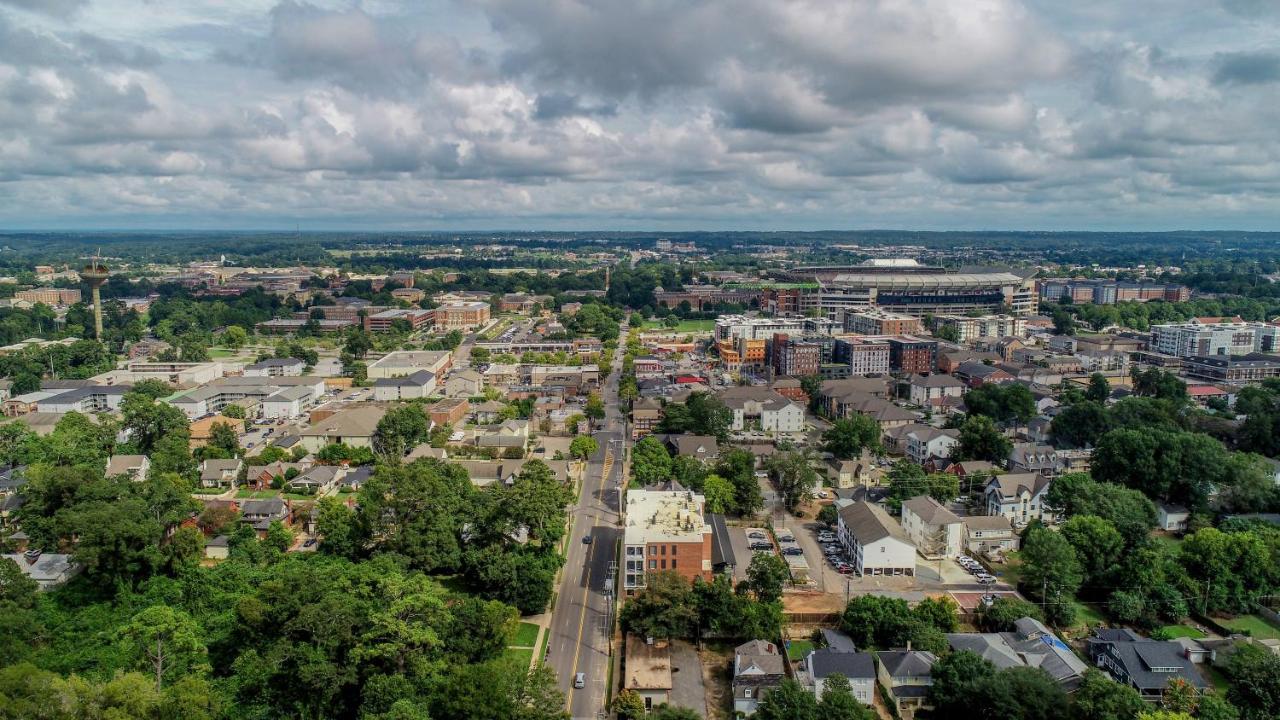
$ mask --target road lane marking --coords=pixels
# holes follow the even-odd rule
[[[591,585],[593,566],[592,562],[596,545],[593,541],[587,559],[587,578],[583,592],[582,607],[573,664],[570,671],[576,676],[581,651],[583,634],[585,623],[585,617]],[[572,702],[575,690],[572,681],[566,699],[566,710],[572,713]],[[606,477],[602,467],[601,477],[599,487],[601,495],[603,495]]]

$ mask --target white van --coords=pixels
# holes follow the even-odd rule
[[[585,673],[579,672],[575,674],[574,681],[574,688],[581,689],[585,687]]]

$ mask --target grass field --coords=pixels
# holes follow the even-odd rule
[[[814,649],[814,645],[811,641],[805,640],[792,640],[788,649],[788,658],[793,661],[801,659]]]
[[[525,622],[521,622],[515,636],[510,644],[514,647],[533,647],[537,641],[539,628],[536,624]]]
[[[1082,634],[1086,633],[1092,628],[1102,625],[1106,625],[1108,621],[1101,609],[1097,606],[1074,601],[1075,613],[1075,623],[1071,630],[1073,634],[1077,633]]]
[[[1006,553],[1005,557],[1006,561],[1002,564],[992,564],[992,568],[998,572],[1001,579],[1002,580],[1016,587],[1020,581],[1022,566],[1022,561],[1017,551]]]
[[[266,499],[279,498],[304,501],[318,499],[313,495],[302,494],[296,493],[286,493],[276,490],[260,490],[242,489],[237,491],[236,496],[237,499]]]
[[[681,320],[674,330],[676,332],[686,332],[690,333],[701,332],[712,332],[715,327],[715,320]],[[647,320],[642,328],[645,330],[663,330],[668,329],[661,320]]]
[[[223,359],[235,356],[236,352],[225,348],[215,347],[210,347],[208,352],[211,359]]]
[[[1194,639],[1200,639],[1206,637],[1204,633],[1194,627],[1186,625],[1169,625],[1162,628],[1165,633],[1171,638],[1175,638],[1184,637]]]
[[[1215,619],[1218,623],[1236,632],[1246,633],[1255,638],[1264,639],[1280,639],[1280,629],[1259,616],[1253,615],[1244,615],[1231,619]]]

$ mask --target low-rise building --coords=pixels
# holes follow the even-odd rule
[[[367,377],[372,380],[406,376],[425,370],[438,377],[447,372],[452,362],[452,353],[448,351],[395,351],[369,364],[367,368]]]
[[[902,527],[907,537],[921,555],[927,559],[954,558],[962,553],[965,538],[964,521],[933,498],[927,495],[920,495],[904,501],[901,509]]]
[[[1034,667],[1044,671],[1068,693],[1076,689],[1088,668],[1087,664],[1078,658],[1068,645],[1056,636],[1047,626],[1031,617],[1025,617],[1015,621],[1014,631],[994,633],[953,633],[945,635],[953,652],[969,651],[990,662],[999,670],[1016,667]]]
[[[143,482],[147,480],[150,467],[150,459],[144,455],[111,455],[107,461],[104,477],[125,476],[135,482]]]
[[[931,374],[923,376],[917,375],[912,377],[909,383],[909,399],[912,404],[923,407],[930,405],[932,401],[944,398],[961,398],[966,390],[966,385],[958,379],[950,375],[944,374]]]
[[[775,644],[762,640],[752,640],[735,648],[732,683],[735,715],[750,716],[754,714],[759,704],[770,691],[778,686],[786,678],[785,661]]]
[[[933,683],[931,669],[938,658],[931,652],[910,650],[878,651],[878,680],[900,716],[903,710],[913,711],[928,708],[928,692]]]
[[[200,469],[200,488],[223,488],[234,489],[241,469],[244,462],[238,458],[232,459],[208,459],[201,462]]]
[[[451,372],[445,384],[445,396],[453,398],[467,398],[479,396],[483,392],[484,382],[484,376],[469,367]]]
[[[821,701],[827,679],[833,675],[840,674],[848,680],[853,697],[861,704],[869,707],[873,705],[876,694],[876,668],[875,657],[871,653],[859,652],[833,647],[824,647],[810,652],[804,659],[804,676],[817,700]]]
[[[900,525],[887,514],[881,507],[861,500],[841,509],[838,514],[837,537],[849,556],[854,559],[854,567],[860,575],[914,575],[916,563],[916,549]]]
[[[626,640],[625,671],[623,689],[636,693],[642,699],[646,712],[670,701],[672,686],[672,665],[669,645],[666,640],[655,640],[651,642],[634,634],[629,633]]]
[[[987,516],[969,516],[964,518],[966,533],[966,546],[969,553],[981,555],[998,555],[1009,552],[1016,551],[1019,547],[1019,537],[1013,528],[1009,518],[1002,515],[989,515]]]
[[[339,411],[301,431],[300,436],[302,445],[310,452],[317,452],[325,446],[331,444],[345,444],[352,447],[363,448],[372,448],[372,439],[378,424],[386,412],[386,408],[378,406],[362,406]]]
[[[768,432],[785,433],[795,433],[804,431],[804,409],[800,406],[775,391],[765,388],[743,387],[734,387],[721,392],[719,397],[733,413],[731,429],[738,431],[755,428]]]
[[[704,516],[704,497],[673,483],[667,489],[653,488],[631,490],[626,493],[624,536],[624,564],[623,587],[629,596],[645,586],[647,573],[671,570],[690,580],[700,577],[710,581],[712,570],[712,530]]]
[[[436,388],[436,375],[428,370],[420,370],[408,375],[381,378],[374,381],[374,399],[378,401],[393,401],[425,398],[433,394]]]
[[[1097,629],[1086,645],[1088,657],[1116,681],[1134,688],[1148,702],[1159,702],[1173,680],[1180,680],[1201,691],[1208,690],[1209,686],[1187,657],[1182,646],[1174,641],[1158,641],[1143,637],[1129,629]]]
[[[60,587],[80,573],[84,568],[80,563],[74,562],[69,554],[53,553],[44,553],[38,550],[28,550],[22,553],[0,554],[0,558],[12,560],[23,574],[37,583],[38,588],[43,591],[52,590]]]
[[[1005,516],[1016,527],[1024,526],[1033,520],[1040,520],[1047,523],[1053,521],[1054,516],[1051,510],[1045,507],[1045,501],[1052,479],[1036,473],[1011,473],[994,477],[989,480],[984,493],[987,514]]]
[[[272,358],[249,365],[244,368],[244,375],[251,377],[268,377],[301,376],[305,367],[305,362],[297,358]]]

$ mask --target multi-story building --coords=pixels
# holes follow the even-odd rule
[[[902,527],[907,537],[915,546],[920,555],[928,559],[954,558],[963,552],[965,534],[964,521],[929,495],[920,495],[904,501],[901,507],[901,515]]]
[[[717,341],[717,349],[725,369],[731,372],[736,372],[742,370],[759,370],[764,368],[767,358],[767,341],[763,339],[740,338]]]
[[[802,335],[806,332],[806,320],[802,317],[756,318],[739,315],[727,315],[717,318],[715,325],[715,340],[720,341],[742,338],[754,340],[765,340],[778,333]]]
[[[1160,353],[1182,358],[1212,356],[1246,355],[1257,352],[1272,352],[1280,350],[1280,326],[1258,322],[1247,322],[1237,318],[1198,318],[1186,323],[1156,325],[1152,327],[1153,334],[1152,349]]]
[[[448,371],[452,363],[452,353],[447,351],[395,351],[367,365],[367,377],[372,380],[410,375],[421,370],[426,370],[439,377]]]
[[[391,330],[399,322],[406,324],[411,331],[417,331],[431,325],[436,314],[434,310],[412,309],[390,309],[364,317],[364,330],[372,332],[385,332]]]
[[[719,397],[733,413],[731,429],[739,431],[754,428],[769,432],[786,433],[796,433],[804,430],[804,408],[774,390],[761,387],[731,387],[720,393]]]
[[[874,308],[912,315],[938,314],[995,313],[1004,310],[1020,315],[1034,314],[1039,306],[1034,276],[1025,277],[1014,272],[984,268],[975,268],[951,274],[939,268],[932,268],[907,260],[887,263],[872,261],[856,266],[834,267],[801,267],[787,273],[791,279],[818,282],[822,286],[818,293],[818,306],[823,315],[833,318],[840,312],[848,313]]]
[[[832,353],[832,363],[846,365],[850,368],[850,374],[854,376],[874,374],[886,374],[890,372],[890,347],[887,340],[880,338],[847,337],[836,338]]]
[[[64,288],[41,287],[17,291],[14,296],[17,300],[21,300],[33,303],[41,303],[52,306],[66,306],[75,304],[80,302],[82,297],[80,289],[76,288]]]
[[[910,374],[920,374],[934,372],[937,368],[938,342],[931,340],[927,340],[914,336],[897,336],[886,339],[889,345],[890,353],[890,371],[895,373]]]
[[[775,333],[769,348],[770,364],[777,374],[798,377],[804,377],[818,374],[822,359],[822,347],[818,344],[795,339],[783,333]]]
[[[1052,521],[1053,513],[1045,507],[1044,502],[1052,481],[1049,477],[1038,473],[1011,473],[994,477],[989,480],[985,492],[987,514],[1006,517],[1015,527],[1022,527],[1033,520]]]
[[[854,333],[866,335],[891,335],[914,334],[922,331],[921,318],[900,313],[877,309],[862,310],[844,313],[843,320],[844,331]]]
[[[690,580],[697,578],[710,580],[712,572],[712,529],[704,517],[705,498],[672,482],[669,489],[650,488],[627,490],[625,511],[623,588],[628,595],[646,586],[646,575],[653,572],[673,571]]]
[[[1111,280],[1085,280],[1054,278],[1042,280],[1039,284],[1039,298],[1045,302],[1061,302],[1065,297],[1077,304],[1113,304],[1117,302],[1145,302],[1153,300],[1162,300],[1168,302],[1184,302],[1190,299],[1190,290],[1185,286],[1173,284],[1122,282]]]
[[[1186,375],[1218,382],[1240,383],[1255,382],[1272,377],[1280,377],[1280,359],[1274,355],[1251,353],[1246,355],[1237,356],[1190,357],[1184,359],[1182,366]]]
[[[243,373],[245,377],[277,377],[288,376],[292,377],[301,376],[306,364],[298,358],[271,358],[260,362],[245,366]]]
[[[934,317],[934,331],[940,330],[945,327],[954,328],[957,336],[956,341],[963,343],[986,338],[1019,337],[1026,337],[1026,320],[1022,317],[1007,315],[988,315],[975,317],[952,315],[940,315]]]
[[[861,500],[843,508],[838,512],[837,539],[853,559],[855,568],[859,575],[914,575],[916,564],[916,549],[900,525],[879,506]]]
[[[488,302],[468,301],[466,302],[453,302],[440,305],[432,310],[435,329],[444,332],[455,330],[470,330],[482,326],[491,319],[491,309]]]

